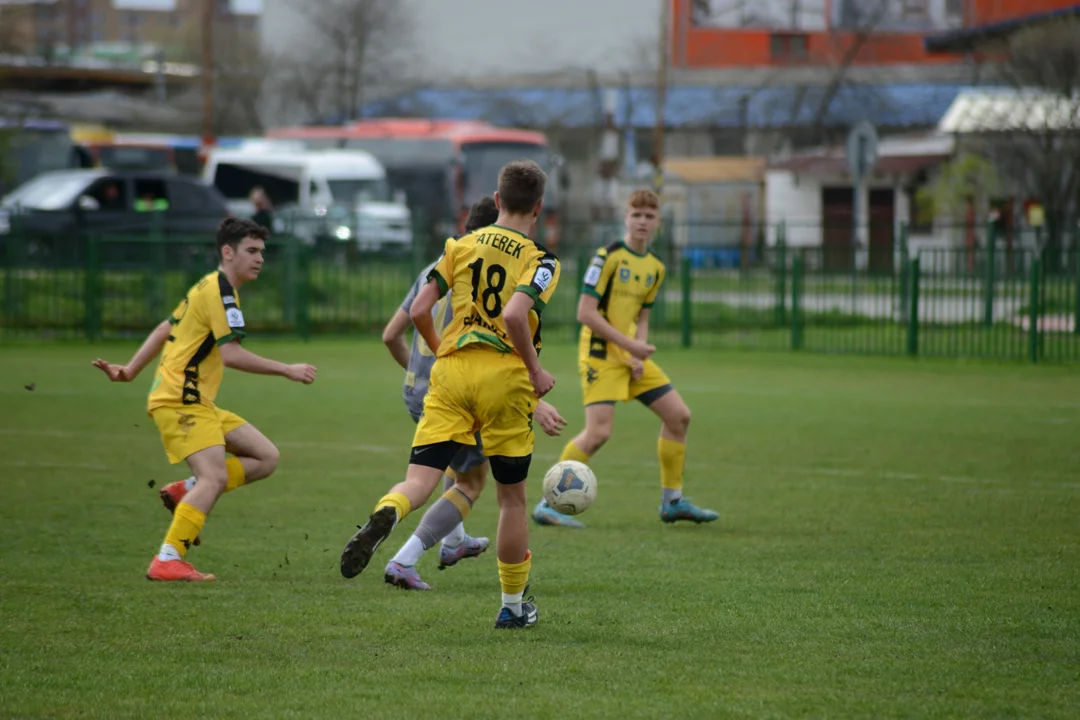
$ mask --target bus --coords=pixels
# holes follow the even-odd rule
[[[79,165],[75,144],[71,138],[69,124],[61,120],[40,118],[14,118],[0,116],[0,197],[42,172],[71,168]]]
[[[499,169],[509,161],[526,158],[537,161],[550,177],[545,198],[542,237],[545,244],[554,250],[558,243],[560,192],[565,187],[560,158],[550,151],[545,135],[538,132],[498,127],[484,121],[467,121],[383,118],[358,121],[344,126],[312,126],[279,128],[267,132],[267,138],[301,140],[308,149],[361,149],[371,153],[385,166],[390,187],[404,192],[414,218],[423,217],[429,233],[436,238],[462,233],[470,205],[480,196],[494,194]]]

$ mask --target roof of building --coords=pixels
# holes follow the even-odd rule
[[[756,182],[763,179],[766,159],[758,157],[670,157],[664,159],[664,173],[689,184],[700,184],[742,182]]]
[[[979,133],[1080,131],[1080,101],[1057,94],[1035,89],[1022,90],[1007,88],[995,88],[979,90],[968,90],[958,95],[938,124],[938,130],[943,133],[975,134]]]
[[[1076,16],[1080,17],[1080,3],[1070,7],[1029,15],[1004,21],[927,36],[924,40],[924,46],[928,53],[947,53],[952,54],[972,51],[982,46],[1004,40],[1021,29],[1037,24]]]
[[[828,90],[824,85],[779,87],[685,86],[670,88],[664,110],[664,124],[670,127],[701,127],[774,129],[813,126],[819,114],[824,127],[845,127],[864,119],[882,127],[931,127],[936,125],[965,84],[900,83],[869,85],[842,85],[827,102]],[[601,125],[603,114],[601,98],[605,90],[542,88],[486,89],[454,88],[428,88],[369,103],[363,108],[363,117],[400,116],[434,117],[465,120],[482,118],[500,125],[534,127],[580,127]],[[656,117],[656,94],[652,88],[617,88],[616,124],[652,128]]]
[[[952,136],[938,133],[881,138],[878,147],[878,158],[874,166],[874,173],[881,175],[909,175],[947,160],[954,153],[956,140]],[[767,170],[778,170],[817,176],[830,175],[845,175],[850,172],[845,147],[833,146],[804,152],[770,164]]]

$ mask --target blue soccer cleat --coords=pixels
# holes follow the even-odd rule
[[[691,521],[697,523],[713,522],[719,518],[719,513],[712,510],[702,509],[693,504],[690,499],[684,497],[672,503],[666,504],[660,507],[660,519],[666,523],[673,523],[679,521]]]
[[[495,629],[524,629],[535,626],[538,621],[538,610],[531,596],[521,604],[522,613],[520,616],[516,615],[507,607],[502,607],[497,617],[495,625]]]
[[[571,516],[560,513],[542,501],[534,510],[532,517],[535,522],[541,525],[558,526],[580,529],[585,528],[585,525]]]

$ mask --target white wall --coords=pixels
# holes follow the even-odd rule
[[[819,246],[822,241],[821,225],[823,220],[822,207],[821,182],[812,176],[798,175],[788,170],[768,170],[765,175],[765,210],[768,229],[766,242],[771,246],[777,243],[776,229],[781,221],[786,223],[786,241],[789,246],[800,247]]]

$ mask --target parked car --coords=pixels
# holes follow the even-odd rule
[[[17,228],[21,239],[27,240],[28,252],[47,255],[60,254],[72,260],[80,260],[86,237],[93,235],[111,238],[148,235],[156,229],[171,238],[201,236],[210,244],[220,222],[229,214],[225,199],[217,190],[189,177],[154,171],[117,171],[105,169],[76,169],[42,173],[18,187],[0,201],[0,241]]]

